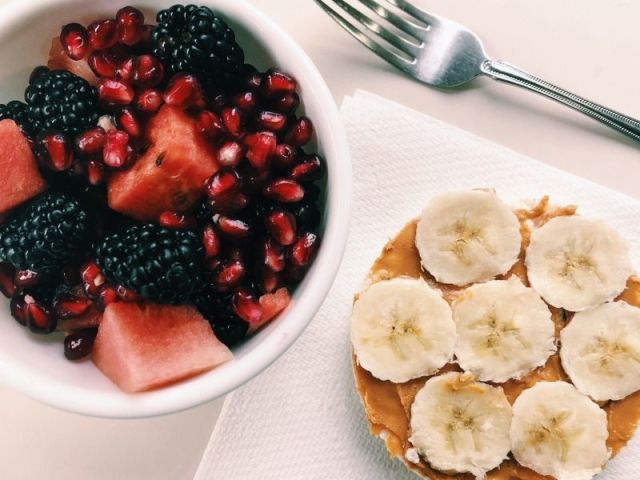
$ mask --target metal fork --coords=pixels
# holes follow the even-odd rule
[[[576,110],[640,142],[640,121],[588,100],[541,79],[506,62],[488,58],[479,38],[464,26],[445,18],[431,14],[406,0],[352,0],[364,8],[358,9],[344,0],[333,0],[334,8],[325,0],[315,0],[337,23],[358,40],[389,63],[422,82],[435,87],[455,87],[468,82],[481,75],[485,75],[497,80],[522,87],[548,97]],[[376,21],[377,16],[397,28],[400,34],[385,26],[385,22]],[[395,51],[379,42],[376,37],[395,47]],[[365,15],[362,11],[367,9],[375,15]]]

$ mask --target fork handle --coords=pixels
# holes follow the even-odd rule
[[[522,87],[551,98],[600,122],[640,142],[640,121],[610,109],[579,96],[541,79],[506,62],[486,59],[481,66],[482,73],[494,79]]]

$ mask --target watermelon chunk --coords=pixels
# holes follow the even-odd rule
[[[167,385],[211,369],[234,358],[231,351],[215,337],[209,324],[195,309],[189,306],[170,306],[147,303],[141,304],[120,302],[110,304],[106,309],[101,322],[93,349],[92,358],[97,367],[119,387],[126,392],[141,392]]]
[[[165,105],[147,125],[146,136],[151,145],[145,154],[128,170],[114,174],[109,180],[108,189],[108,199],[110,207],[120,212],[144,221],[157,221],[160,214],[165,211],[187,212],[205,194],[205,181],[219,169],[215,159],[213,146],[208,143],[197,130],[195,120],[178,108]]]
[[[252,334],[271,321],[281,313],[290,303],[290,296],[287,288],[281,288],[271,294],[265,294],[260,297],[259,301],[263,314],[259,321],[251,323],[249,327],[248,334]]]
[[[66,70],[86,80],[92,85],[97,85],[97,78],[87,63],[86,59],[75,61],[68,57],[60,41],[59,37],[53,37],[49,54],[49,58],[47,66],[52,70]]]
[[[4,214],[20,204],[44,191],[46,184],[40,173],[27,139],[13,120],[5,119],[0,122],[0,170],[3,176],[0,185],[0,215]]]

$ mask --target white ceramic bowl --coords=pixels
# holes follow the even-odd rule
[[[240,44],[245,48],[247,59],[261,68],[276,66],[293,74],[300,83],[304,109],[316,126],[319,152],[328,160],[327,202],[322,244],[314,264],[295,294],[291,305],[277,320],[234,350],[235,360],[212,371],[170,387],[147,393],[130,395],[121,392],[88,361],[73,364],[64,358],[60,336],[50,338],[31,335],[10,317],[7,300],[0,301],[0,381],[38,400],[66,410],[94,416],[128,418],[161,415],[189,408],[226,394],[261,372],[289,348],[309,323],[323,301],[335,277],[346,243],[349,222],[351,174],[347,143],[335,103],[321,75],[302,49],[287,34],[255,8],[240,0],[199,0],[193,3],[207,5],[223,15],[236,31]],[[58,34],[61,25],[75,20],[87,24],[94,19],[112,17],[121,6],[131,4],[143,10],[148,19],[153,19],[157,11],[178,2],[174,0],[69,0],[29,1],[19,0],[4,3],[0,9],[0,101],[4,103],[12,99],[21,99],[31,68],[46,61],[51,37]]]

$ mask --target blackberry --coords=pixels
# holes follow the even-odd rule
[[[28,113],[35,133],[53,130],[59,131],[72,136],[95,125],[99,117],[99,107],[97,90],[85,80],[67,71],[61,70],[51,70],[41,67],[37,67],[37,74],[33,74],[25,93]]]
[[[25,135],[30,137],[33,136],[33,126],[30,119],[26,104],[22,102],[13,100],[6,104],[0,104],[0,120],[11,119],[15,121],[21,129]]]
[[[144,298],[161,304],[177,304],[186,303],[193,294],[202,288],[203,282],[202,264],[204,257],[204,249],[197,235],[189,230],[173,230],[151,224],[133,226],[121,232],[108,236],[98,245],[96,253],[96,262],[107,278],[134,291]]]
[[[249,324],[236,315],[232,308],[231,296],[223,296],[209,288],[206,288],[193,297],[193,302],[200,312],[210,323],[217,338],[227,346],[232,346],[246,337],[249,328]]]
[[[236,42],[233,30],[208,7],[191,5],[175,5],[170,8],[159,12],[157,16],[157,26],[152,30],[153,54],[162,61],[169,74],[188,73],[196,75],[210,95],[220,93],[221,89],[229,84],[241,74],[244,64],[244,52]]]
[[[68,194],[48,192],[41,195],[16,210],[0,228],[0,259],[12,263],[17,269],[29,269],[46,276],[60,271],[66,263],[76,259],[82,251],[90,234],[89,216],[78,200]]]

